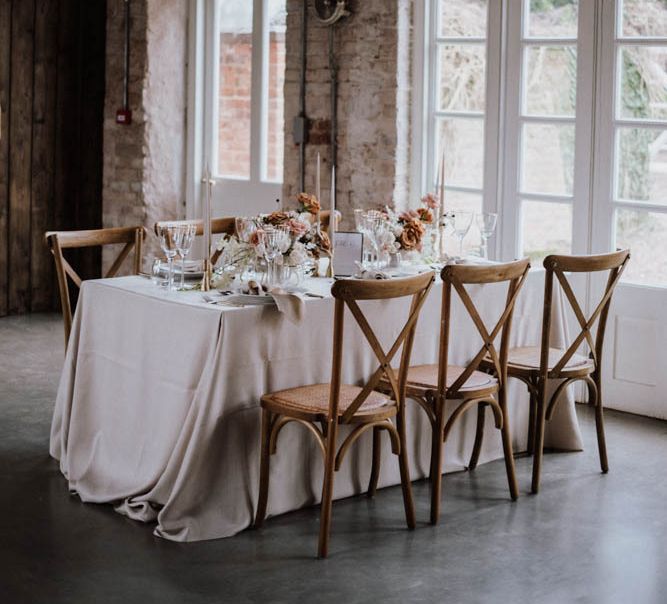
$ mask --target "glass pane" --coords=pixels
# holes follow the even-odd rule
[[[667,214],[654,212],[619,209],[616,213],[616,248],[630,248],[632,257],[624,273],[622,280],[639,284],[667,286]]]
[[[285,75],[285,66],[286,0],[269,0],[269,71],[268,94],[268,110],[266,152],[266,178],[270,181],[281,182],[283,177],[284,134],[284,96],[283,91]]]
[[[486,37],[487,12],[487,0],[440,0],[440,36],[467,37]]]
[[[467,45],[439,45],[439,75],[440,109],[446,111],[484,111],[485,103],[485,45]]]
[[[220,15],[219,32],[220,40],[218,109],[219,113],[218,136],[218,173],[223,176],[248,178],[250,173],[251,84],[252,64],[252,3],[245,0],[227,0],[220,4]]]
[[[522,240],[523,244],[522,255],[530,257],[536,266],[549,254],[560,253],[571,254],[572,228],[572,207],[568,204],[531,201],[523,201],[522,206]]]
[[[482,194],[447,190],[445,192],[445,212],[457,209],[469,210],[477,213],[482,211]],[[473,217],[473,222],[468,232],[463,241],[464,255],[475,255],[479,254],[481,239],[479,231]],[[445,249],[447,253],[453,256],[459,256],[459,239],[448,231],[446,236],[445,245]]]
[[[621,8],[622,20],[621,32],[624,37],[663,37],[667,36],[667,2],[664,0],[622,0]]]
[[[577,59],[576,46],[528,46],[524,49],[526,54],[525,61],[526,71],[524,76],[525,80],[525,110],[527,114],[538,115],[574,116],[576,107],[576,89]]]
[[[480,118],[446,118],[439,120],[438,129],[438,144],[437,160],[433,173],[437,175],[437,165],[442,154],[443,144],[445,157],[445,183],[473,187],[483,189],[484,137],[484,120]]]
[[[624,46],[620,50],[621,77],[620,112],[622,118],[667,119],[667,47],[645,46]]]
[[[621,199],[640,201],[647,201],[667,206],[667,130],[643,128],[619,128],[617,135],[616,171],[617,185],[617,197]]]
[[[526,21],[528,37],[553,37],[577,38],[578,12],[578,0],[528,0],[529,9]]]
[[[573,125],[547,124],[525,124],[523,128],[522,143],[522,191],[534,193],[542,193],[566,195],[571,195],[573,190],[575,129]]]

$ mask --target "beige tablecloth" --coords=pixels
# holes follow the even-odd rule
[[[50,447],[72,489],[85,502],[114,502],[118,511],[138,520],[157,521],[155,535],[179,542],[230,536],[252,524],[258,489],[260,413],[259,398],[265,392],[330,380],[333,299],[307,298],[303,323],[294,325],[272,307],[232,308],[205,304],[199,292],[166,292],[139,276],[83,283],[55,406]],[[299,425],[287,425],[279,438],[277,455],[272,458],[268,513],[274,515],[318,502],[321,494],[322,460],[311,434]],[[544,274],[532,272],[516,304],[512,345],[534,345],[539,343]],[[335,498],[348,496],[366,489],[370,467],[370,438],[363,438],[346,457],[343,468],[336,474]],[[412,363],[428,363],[436,361],[441,285],[437,283],[425,305],[418,325]],[[376,367],[372,353],[351,318],[346,323],[343,380],[352,384],[370,375]],[[408,403],[408,436],[412,479],[426,477],[429,466],[430,432],[426,418],[414,403]],[[560,406],[546,433],[546,445],[575,450],[582,447],[572,399]],[[452,362],[463,363],[480,348],[475,330],[458,301],[452,311]],[[445,471],[460,470],[466,465],[474,437],[475,411],[458,424],[445,448]],[[366,302],[375,329],[385,342],[396,336],[407,309],[407,301]],[[514,447],[525,448],[528,409],[526,388],[517,381],[509,389]],[[471,295],[489,321],[500,315],[505,295],[493,286],[473,286]],[[400,483],[398,465],[385,437],[380,487]],[[501,440],[489,417],[480,463],[502,457]],[[565,335],[561,304],[554,305],[553,344],[563,343]],[[308,289],[328,293],[330,282],[321,279],[308,282]]]

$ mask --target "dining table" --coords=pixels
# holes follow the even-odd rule
[[[307,278],[303,284],[303,311],[298,322],[284,315],[273,305],[233,305],[196,291],[169,291],[143,276],[83,281],[55,402],[49,452],[59,463],[69,489],[85,502],[112,504],[118,512],[136,520],[153,523],[155,536],[181,542],[229,537],[251,525],[257,502],[259,479],[261,396],[268,392],[330,381],[333,338],[332,278]],[[311,433],[298,424],[288,424],[280,434],[278,452],[272,457],[268,515],[277,515],[320,502],[323,459]],[[532,269],[514,307],[511,346],[539,345],[543,307],[544,271]],[[437,363],[442,286],[438,277],[423,308],[416,328],[412,364]],[[427,417],[416,403],[406,401],[408,454],[412,481],[427,478],[430,464],[431,430]],[[371,437],[359,440],[335,476],[335,500],[364,492],[370,475],[372,444]],[[374,354],[353,320],[346,321],[342,375],[344,383],[357,384],[368,378],[378,366]],[[572,394],[569,390],[546,429],[545,446],[566,450],[582,450],[582,441]],[[461,302],[454,298],[451,316],[449,361],[460,365],[473,358],[482,343]],[[378,338],[387,345],[398,335],[409,309],[409,299],[361,302]],[[467,465],[475,436],[476,413],[473,409],[456,424],[444,448],[444,472],[462,471]],[[508,390],[510,424],[515,452],[526,449],[529,401],[526,385],[511,379]],[[495,284],[468,286],[468,290],[483,319],[492,324],[505,308],[505,289]],[[551,346],[564,347],[567,341],[567,324],[561,293],[556,291],[552,308]],[[493,419],[489,413],[479,464],[490,462],[503,456],[500,433],[493,428]],[[384,438],[379,488],[401,484],[397,458],[391,455],[389,440]],[[529,477],[519,475],[520,489],[526,493]]]

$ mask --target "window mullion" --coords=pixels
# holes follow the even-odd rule
[[[264,142],[267,125],[267,110],[268,105],[267,96],[268,64],[266,58],[268,47],[267,0],[254,0],[253,11],[252,53],[250,143],[250,182],[258,183],[264,180],[266,163],[265,159],[266,151]]]

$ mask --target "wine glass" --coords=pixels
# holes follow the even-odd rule
[[[477,213],[475,217],[477,226],[481,235],[482,245],[481,244],[482,252],[482,256],[484,259],[488,259],[488,240],[493,234],[496,228],[498,215],[495,213]]]
[[[357,232],[361,233],[363,237],[363,248],[362,267],[365,268],[370,264],[372,253],[369,248],[371,247],[369,235],[367,228],[367,223],[365,210],[361,209],[355,209],[354,212],[355,227]]]
[[[454,233],[459,240],[459,257],[463,258],[463,240],[469,231],[472,224],[473,216],[473,212],[466,210],[453,210],[450,214]]]
[[[267,262],[268,276],[268,283],[270,287],[275,284],[275,265],[277,257],[289,249],[290,241],[289,233],[285,229],[277,228],[266,228],[259,232],[262,244],[263,242],[264,254]]]
[[[176,238],[176,246],[181,259],[181,279],[180,288],[185,289],[185,260],[191,249],[196,232],[196,224],[191,222],[178,226],[178,234]]]
[[[168,275],[167,286],[168,290],[172,290],[174,281],[173,264],[174,259],[178,252],[176,242],[178,226],[172,223],[166,223],[159,226],[158,231],[158,236],[162,250],[167,258],[168,264]]]
[[[380,269],[380,259],[381,253],[380,245],[383,235],[386,231],[387,227],[387,219],[386,215],[379,211],[375,210],[366,211],[365,218],[365,227],[371,243],[375,251],[376,263],[376,268]]]

